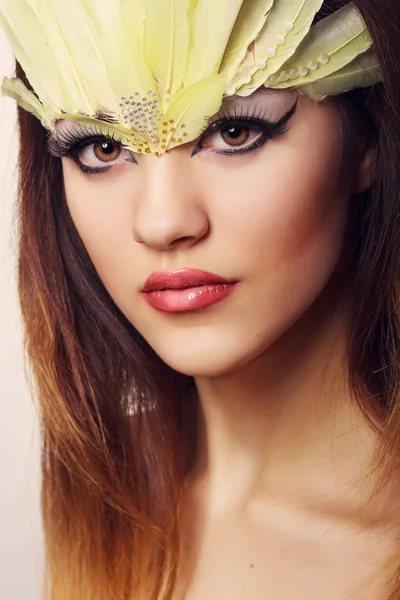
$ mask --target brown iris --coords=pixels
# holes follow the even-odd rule
[[[221,136],[225,143],[229,144],[232,146],[241,146],[246,143],[250,136],[249,128],[242,125],[235,125],[221,129]]]
[[[223,138],[224,142],[233,146],[240,146],[247,142],[249,138],[249,128],[245,126],[241,125],[231,126],[225,128],[221,130],[221,137]]]
[[[103,162],[112,162],[118,158],[121,152],[121,147],[117,143],[107,142],[99,142],[93,145],[93,151],[97,159]]]

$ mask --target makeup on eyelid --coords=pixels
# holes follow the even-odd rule
[[[242,99],[242,102],[229,101],[213,119],[198,139],[191,155],[193,157],[204,149],[219,155],[236,156],[254,151],[262,146],[268,141],[284,134],[288,123],[296,111],[297,105],[297,99],[291,106],[289,110],[278,120],[265,116],[277,111],[277,107],[273,112],[273,106],[260,106],[260,104]],[[47,149],[49,153],[57,157],[73,160],[82,172],[91,175],[109,172],[114,166],[126,162],[137,163],[134,153],[123,146],[114,135],[109,137],[91,130],[84,126],[62,122],[58,127],[57,137],[49,136],[47,140]],[[101,165],[86,164],[82,159],[83,153],[95,154],[99,145],[103,146],[103,151],[107,156],[107,150],[111,149],[110,155],[115,154],[115,150],[119,145],[120,153],[110,164],[105,163],[101,164],[101,158],[95,156]],[[219,135],[219,139],[227,146],[214,147],[211,141]],[[229,140],[233,145],[221,139],[227,134],[233,137]],[[238,144],[242,136],[243,132],[247,132],[245,140]],[[129,154],[124,158],[120,158],[122,154]]]

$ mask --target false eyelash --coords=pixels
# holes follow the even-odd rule
[[[246,148],[234,150],[214,150],[215,154],[228,155],[241,155],[252,151],[263,145],[267,139],[271,139],[282,135],[287,131],[286,127],[289,121],[296,111],[298,102],[297,99],[291,109],[285,113],[281,119],[277,120],[271,120],[267,115],[265,110],[261,109],[258,112],[256,106],[251,110],[242,106],[239,112],[235,106],[233,111],[221,111],[216,115],[215,119],[204,128],[200,138],[193,152],[192,156],[198,153],[204,140],[211,134],[222,130],[227,127],[235,126],[239,123],[246,124],[253,129],[255,129],[262,133],[261,138]]]
[[[250,122],[255,121],[273,124],[273,120],[270,119],[265,108],[255,106],[252,108],[242,105],[241,107],[233,106],[233,108],[223,107],[208,124],[202,127],[201,136],[211,128],[215,129],[226,123],[230,123],[234,121]]]
[[[242,154],[250,151],[263,144],[266,139],[278,136],[283,134],[287,123],[296,110],[297,100],[293,107],[278,121],[270,120],[265,109],[255,107],[251,108],[244,106],[220,110],[210,122],[204,126],[199,134],[199,140],[191,156],[199,152],[202,143],[207,136],[220,130],[225,126],[235,125],[239,122],[247,123],[264,134],[259,141],[243,150],[214,151],[220,154]],[[49,132],[46,139],[46,147],[48,152],[55,157],[73,159],[84,172],[91,174],[105,172],[111,169],[113,165],[102,167],[83,167],[79,160],[79,151],[92,144],[99,143],[117,143],[123,148],[127,148],[115,132],[106,135],[102,133],[100,127],[95,125],[90,129],[78,123],[72,128],[59,130],[56,135]]]
[[[72,153],[77,152],[81,147],[89,145],[87,143],[106,142],[117,143],[124,147],[115,131],[108,135],[102,134],[100,126],[95,126],[89,130],[87,127],[78,124],[73,128],[58,130],[56,136],[50,132],[46,135],[46,150],[52,155],[58,158],[70,157]]]

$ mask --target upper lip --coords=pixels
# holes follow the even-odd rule
[[[166,272],[158,271],[151,274],[146,280],[141,290],[143,293],[166,289],[181,289],[213,284],[227,284],[234,283],[236,281],[228,280],[218,275],[202,270],[196,269],[184,268],[173,272]]]

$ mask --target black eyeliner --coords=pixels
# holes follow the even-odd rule
[[[250,129],[256,130],[262,134],[255,142],[244,148],[224,150],[212,150],[213,154],[236,156],[242,155],[253,151],[262,146],[267,141],[284,134],[286,125],[296,111],[297,105],[297,100],[291,109],[277,122],[271,121],[262,116],[262,110],[247,115],[245,106],[237,113],[235,108],[232,114],[225,115],[218,112],[216,120],[208,126],[202,134],[191,155],[193,157],[202,150],[201,144],[209,136],[229,127],[246,126]],[[113,168],[113,164],[102,167],[91,167],[86,165],[79,160],[79,155],[81,151],[92,144],[101,143],[119,144],[122,149],[127,149],[113,134],[106,136],[95,128],[91,130],[79,124],[72,129],[59,130],[56,135],[49,133],[46,139],[46,149],[52,155],[59,158],[65,158],[73,160],[82,172],[88,174],[100,174],[108,172]],[[130,156],[124,160],[131,163],[138,164],[133,152],[129,150]]]
[[[114,165],[99,167],[90,167],[82,163],[79,159],[79,155],[81,151],[92,144],[101,143],[119,144],[123,150],[127,148],[112,134],[107,136],[98,131],[98,132],[89,133],[88,129],[83,126],[78,125],[71,130],[67,129],[58,131],[56,136],[50,133],[46,139],[46,149],[52,155],[58,158],[65,158],[73,160],[84,173],[91,174],[101,174],[110,170]],[[138,164],[132,152],[130,157],[124,160]]]
[[[202,150],[201,144],[209,135],[230,127],[241,125],[263,132],[263,135],[251,145],[243,149],[221,150],[213,150],[213,154],[226,155],[242,155],[255,150],[263,145],[268,139],[272,139],[284,134],[286,132],[285,127],[295,113],[297,108],[298,100],[296,101],[289,111],[278,121],[274,122],[258,117],[246,115],[224,116],[212,123],[202,135],[191,155],[193,157]]]

